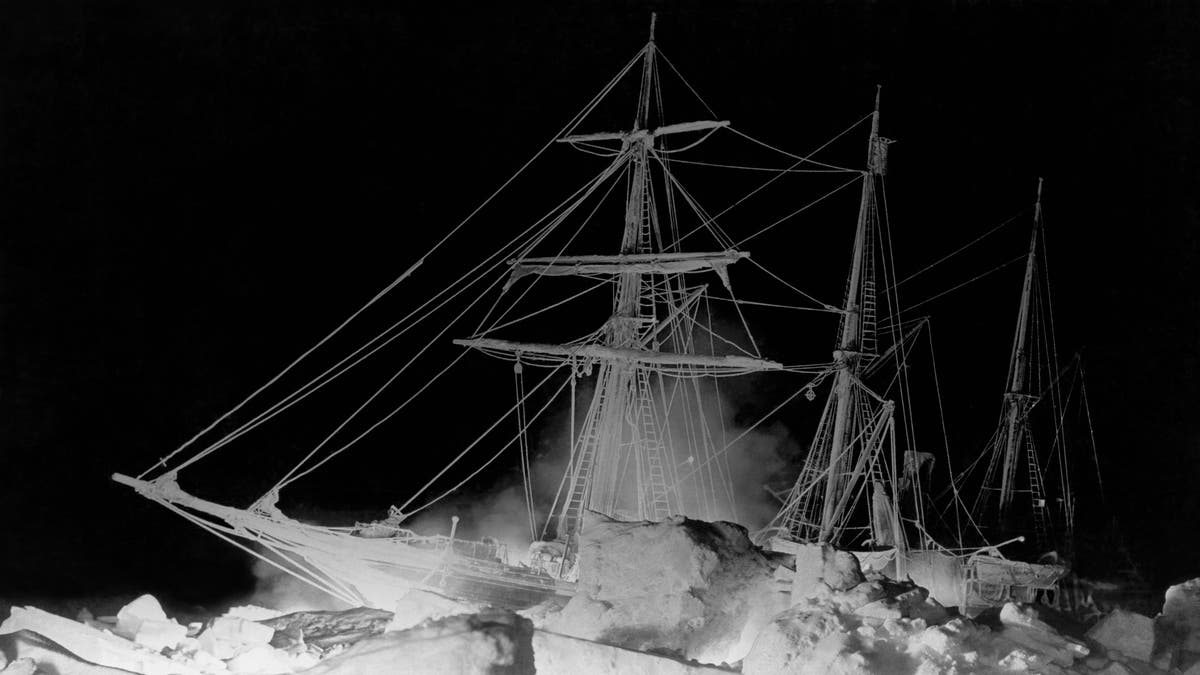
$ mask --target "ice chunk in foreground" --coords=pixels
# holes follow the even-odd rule
[[[144,594],[121,608],[117,615],[117,623],[114,630],[116,634],[131,640],[135,638],[144,621],[167,621],[168,618],[157,599],[152,595]]]
[[[1154,643],[1154,621],[1148,617],[1118,609],[1099,620],[1087,633],[1087,637],[1095,641],[1109,650],[1115,650],[1142,661],[1150,662]]]
[[[732,523],[711,523],[678,517],[659,522],[622,522],[589,512],[580,536],[578,591],[557,616],[546,620],[546,630],[632,649],[672,654],[704,663],[734,662],[743,658],[759,629],[788,604],[788,587],[777,582],[774,572],[778,565],[751,543],[745,529]]]

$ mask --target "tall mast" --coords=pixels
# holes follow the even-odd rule
[[[640,395],[650,395],[642,390],[635,363],[613,363],[602,367],[595,394],[603,397],[595,458],[595,475],[590,486],[589,507],[601,513],[613,514],[623,497],[628,500],[630,490],[622,485],[623,454],[635,453],[633,460],[641,467],[641,460],[637,458],[637,438],[630,438],[627,420]],[[654,73],[654,26],[656,18],[653,12],[650,16],[650,34],[642,64],[642,77],[633,130],[623,142],[632,152],[629,194],[626,198],[624,228],[620,249],[624,256],[652,251],[649,222],[651,205],[647,185],[649,177],[649,154],[655,138],[648,132]],[[642,347],[638,338],[638,331],[654,311],[643,303],[643,272],[633,268],[619,275],[616,298],[613,302],[613,315],[609,322],[605,344],[618,350],[635,350]],[[642,484],[638,478],[634,489],[639,519],[655,515],[643,512]],[[649,441],[644,449],[649,453],[659,453],[655,441]],[[662,502],[666,502],[666,483],[659,485]]]
[[[867,169],[864,173],[851,268],[844,304],[838,345],[833,354],[837,374],[834,388],[836,400],[835,416],[818,541],[824,543],[830,540],[839,517],[836,507],[844,485],[842,468],[848,461],[846,447],[850,432],[850,416],[857,412],[852,407],[854,379],[860,364],[862,332],[860,297],[863,286],[863,269],[867,253],[870,206],[873,200],[874,180],[884,172],[881,140],[879,134],[880,102],[880,88],[877,87],[868,148]]]
[[[666,318],[658,318],[652,278],[711,269],[726,281],[726,266],[746,256],[734,250],[711,252],[665,251],[652,199],[650,164],[659,137],[715,130],[729,125],[729,121],[705,120],[666,124],[650,115],[655,99],[655,17],[652,13],[648,44],[644,49],[638,100],[631,130],[568,135],[557,140],[566,143],[620,142],[620,157],[627,167],[627,192],[619,254],[513,259],[510,283],[527,274],[554,276],[612,274],[616,283],[611,314],[600,331],[599,344],[551,345],[480,338],[456,341],[467,347],[518,354],[525,353],[569,361],[589,369],[599,363],[594,393],[572,453],[572,462],[563,484],[568,488],[555,527],[556,538],[569,546],[580,530],[585,509],[625,518],[662,520],[676,513],[681,503],[679,489],[668,489],[667,475],[675,466],[670,464],[648,374],[664,366],[706,369],[748,368],[752,370],[779,369],[779,364],[755,358],[738,364],[681,350],[659,352],[657,335],[686,309],[669,301]]]
[[[1039,177],[1033,220],[1015,336],[1010,361],[1008,387],[1004,396],[1005,406],[1005,450],[1001,483],[999,512],[1002,523],[1005,519],[1015,491],[1016,473],[1020,450],[1024,439],[1024,416],[1031,398],[1027,391],[1029,363],[1027,345],[1029,323],[1031,308],[1031,294],[1036,263],[1036,245],[1041,219],[1041,194],[1043,181]]]

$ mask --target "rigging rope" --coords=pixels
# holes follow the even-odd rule
[[[402,512],[435,482],[444,475],[489,434],[510,414],[514,412],[520,403],[518,402],[499,418],[481,435],[465,448],[448,464],[399,507]],[[453,488],[447,491],[430,502],[411,512],[406,512],[410,516],[430,506],[459,488],[489,465],[514,442],[515,438],[501,448],[499,452],[481,466],[469,476]],[[537,419],[541,414],[557,397],[566,385],[564,381],[564,385],[555,392],[529,422]],[[526,396],[532,396],[545,384],[558,369],[550,371]]]
[[[959,493],[957,483],[957,478],[953,470],[951,454],[949,450],[948,434],[945,423],[945,417],[932,334],[931,323],[926,323],[926,332],[930,347],[931,365],[938,405],[939,416],[943,437],[947,469],[950,480],[949,487],[953,495],[954,513],[957,535],[956,543],[960,546],[965,545],[961,521],[961,514],[965,513],[971,526],[975,529],[976,533],[983,539],[982,531]]]
[[[756,306],[781,309],[827,313],[840,313],[843,311],[836,308],[812,307],[779,304],[757,301],[739,300],[714,296],[710,297],[722,302],[733,303],[741,305]]]
[[[821,306],[821,310],[837,313],[844,313],[844,310],[830,304],[821,301],[788,282],[752,258],[749,258],[750,262],[761,270],[765,272],[771,277],[791,290]]]
[[[809,383],[799,389],[742,432],[720,450],[699,465],[694,467],[691,471],[678,479],[671,487],[694,474],[709,462],[730,450],[740,440],[760,425],[769,417],[777,412],[801,394],[816,386],[823,377],[832,371],[828,370],[813,378]]]
[[[888,286],[884,294],[893,315],[899,317],[901,305],[897,288],[898,284],[892,283],[896,278],[893,234],[890,228],[890,216],[887,199],[886,182],[880,177],[879,182],[880,188],[878,200],[874,205],[878,219],[879,203],[882,202],[882,237],[881,241],[886,257],[884,268],[885,282]],[[895,352],[897,375],[900,381],[900,402],[902,421],[904,425],[906,449],[915,453],[918,447],[915,426],[915,417],[912,413],[911,385],[908,374],[908,351],[902,349]],[[903,322],[892,322],[891,329],[893,340],[903,343],[905,339]],[[924,517],[923,508],[918,508],[918,517],[924,526]]]
[[[804,212],[851,185],[864,178],[860,174],[813,201],[785,216],[764,227],[752,234],[736,242],[735,246],[740,247],[753,238],[757,237],[780,224]]]
[[[564,299],[520,317],[502,324],[489,327],[485,332],[473,334],[471,338],[482,337],[529,319],[575,300],[607,284],[615,283],[613,278],[600,278],[597,283]]]
[[[523,485],[523,491],[526,503],[531,539],[536,541],[537,537],[532,489],[532,478],[530,462],[528,438],[524,431],[526,427],[525,396],[521,361],[518,353],[514,366],[514,382],[517,405],[516,415],[518,426],[518,446]]]
[[[907,307],[905,311],[911,311],[925,304],[972,283],[1000,270],[1008,267],[1026,258],[1024,253],[1012,259],[944,291],[913,305]]]
[[[353,352],[258,415],[171,470],[172,474],[207,456],[304,399],[367,359],[451,302],[503,263],[506,249],[517,246],[522,237],[526,236],[567,203],[579,196],[575,205],[568,208],[567,214],[591,194],[590,188],[616,170],[620,163],[614,162],[596,178],[584,184],[573,194],[520,234],[506,247],[484,260],[401,319],[390,326]],[[390,336],[387,335],[467,279],[490,261],[491,265],[471,281],[441,301],[438,305]],[[558,222],[553,221],[531,236],[533,242],[542,240]],[[500,277],[480,295],[487,295],[504,277]],[[184,448],[186,444],[162,460],[164,462]],[[156,465],[146,470],[143,475],[154,469]]]
[[[572,474],[572,470],[575,465],[576,445],[575,425],[576,413],[576,385],[577,373],[573,363],[568,363],[570,391],[568,433],[569,456],[565,471],[557,489],[551,507],[548,512],[549,516],[543,526],[541,540],[545,539],[553,519],[553,514],[557,512],[558,504],[567,479]]]
[[[793,169],[819,152],[873,116],[867,115],[853,124],[813,151],[809,153],[807,157],[801,158],[786,169],[774,176],[727,207],[717,214],[709,219],[714,221],[784,176],[787,170]],[[680,243],[689,236],[705,225],[701,224],[681,237],[676,242]]]
[[[443,336],[472,308],[481,300],[486,297],[486,293],[478,296],[454,319],[419,351],[394,375],[386,382],[328,436],[316,447],[311,451],[282,479],[277,483],[273,490],[277,490],[306,475],[345,450],[399,412],[437,380],[446,372],[460,361],[467,354],[468,350],[463,351],[445,368],[424,384],[417,392],[391,411],[381,419],[348,443],[324,458],[302,473],[296,473],[298,469],[314,456],[330,439],[339,432],[356,416],[364,409],[404,372],[437,341]],[[558,259],[583,228],[582,224],[573,236],[559,251],[554,258]],[[520,298],[529,292],[534,284],[530,284],[521,295],[495,322],[502,320]],[[584,222],[584,225],[595,214],[595,208]],[[589,190],[575,206],[594,191]],[[614,166],[622,163],[614,161]],[[540,238],[544,239],[548,232]]]
[[[846,169],[799,169],[779,168],[729,164],[691,160],[673,159],[672,161],[680,164],[720,168],[777,173],[816,174],[833,173],[862,173],[858,170]]]
[[[173,458],[238,411],[264,391],[282,378],[298,364],[331,339],[356,318],[415,272],[418,267],[514,181],[518,177],[560,137],[568,133],[591,112],[642,56],[644,52],[643,47],[604,87],[557,133],[549,140],[504,183],[440,239],[419,259],[319,341],[291,362],[282,370],[240,402],[191,437],[167,455],[138,475],[139,480],[157,468],[163,467]]]
[[[559,249],[552,259],[551,264],[558,261],[591,220],[616,187],[618,181],[613,181],[591,210],[568,240]],[[496,324],[503,320],[516,306],[523,299],[530,293],[542,276],[537,275],[529,285],[521,292],[495,320],[486,332],[490,332],[495,329]],[[605,177],[605,181],[616,173],[616,167],[623,165],[629,168],[629,162],[633,156],[633,152],[628,152],[618,160],[614,160],[614,170]],[[478,335],[504,296],[500,296],[481,320],[474,333]],[[540,241],[529,245],[520,257],[527,255]],[[589,190],[585,198],[593,193],[595,189]]]
[[[656,47],[656,55],[662,59],[675,74],[685,85],[688,89],[704,107],[714,118],[718,117],[714,110],[709,106],[688,81],[673,65],[662,51]]]
[[[1090,404],[1086,392],[1086,375],[1083,371],[1082,360],[1080,363],[1081,397],[1086,415],[1090,440],[1092,448],[1094,464],[1096,469],[1097,482],[1100,493],[1102,504],[1107,505],[1098,456],[1098,453],[1094,437],[1094,430],[1090,408]]]
[[[899,286],[935,267],[955,256],[1014,221],[1023,215],[1028,210],[1024,210],[1014,215],[980,235],[971,241],[934,262],[902,279],[885,290],[890,290]]]
[[[802,162],[812,163],[825,168],[843,172],[858,173],[862,172],[857,170],[821,162],[811,159],[814,154],[839,139],[845,132],[836,136],[825,144],[820,148],[807,156],[801,156],[782,150],[750,136],[732,127],[728,127],[731,131],[761,146]],[[873,117],[873,113],[868,115],[851,127],[852,128]]]
[[[652,151],[652,155],[662,168],[664,175],[679,194],[683,196],[685,202],[693,211],[702,222],[687,234],[677,238],[674,244],[676,248],[689,235],[703,228],[709,231],[720,246],[728,250],[734,247],[732,239],[719,227],[714,218],[708,217],[705,211],[695,198],[682,185],[668,168],[667,163],[672,160],[663,157],[657,151]]]

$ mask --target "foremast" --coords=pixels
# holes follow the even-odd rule
[[[564,477],[565,497],[552,511],[547,535],[571,549],[581,529],[585,509],[625,519],[662,520],[682,511],[679,481],[664,438],[666,413],[655,399],[655,386],[662,388],[664,376],[733,373],[782,369],[780,364],[749,356],[720,356],[695,353],[678,329],[701,296],[703,286],[688,287],[682,282],[685,274],[713,270],[728,287],[727,266],[749,256],[741,251],[684,252],[662,232],[653,199],[650,167],[661,139],[670,135],[710,131],[729,125],[727,121],[706,120],[668,124],[652,119],[656,50],[652,15],[649,40],[644,52],[636,113],[631,130],[568,135],[558,140],[568,144],[618,142],[629,171],[619,254],[513,259],[510,285],[523,276],[612,275],[615,286],[612,312],[594,343],[562,345],[513,342],[488,338],[457,340],[458,344],[494,353],[570,364],[573,378],[597,369],[594,392],[579,433],[572,441],[568,474]]]
[[[630,410],[631,404],[643,394],[638,368],[632,363],[611,362],[603,365],[598,391],[612,398],[602,411],[601,434],[594,444],[594,477],[577,476],[572,494],[587,493],[588,509],[614,515],[618,507],[622,442],[628,435],[624,430],[626,410],[641,418],[641,410]],[[620,253],[627,256],[652,251],[652,211],[647,187],[649,154],[655,137],[641,132],[648,130],[651,104],[650,97],[656,48],[654,37],[656,16],[652,14],[649,39],[645,52],[637,110],[632,131],[622,142],[623,147],[632,150],[632,173],[627,196]],[[644,324],[653,322],[653,306],[643,302],[643,273],[634,267],[619,273],[613,314],[605,327],[604,344],[615,349],[640,349],[639,333]],[[649,505],[640,490],[635,501],[638,519],[662,520],[671,515],[674,506],[667,491],[661,440],[652,421],[637,419],[643,438],[630,440],[646,455],[650,493]],[[573,535],[582,525],[576,504],[560,518],[560,537]]]

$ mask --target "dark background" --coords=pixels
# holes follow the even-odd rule
[[[1047,178],[1045,203],[1060,351],[1083,350],[1108,503],[1084,505],[1096,523],[1115,516],[1138,567],[1157,586],[1200,575],[1197,380],[1197,297],[1196,37],[1200,31],[1196,4],[1088,2],[586,3],[483,7],[454,3],[5,3],[0,19],[0,598],[30,598],[150,591],[185,602],[210,603],[245,592],[252,584],[247,556],[107,480],[111,472],[137,473],[241,399],[408,266],[524,162],[644,44],[650,9],[659,10],[658,44],[719,115],[748,133],[795,152],[813,148],[869,111],[875,83],[884,85],[883,133],[894,139],[887,195],[903,277],[1030,206],[1037,175]],[[953,451],[969,457],[990,434],[1002,389],[1021,271],[1014,267],[922,308],[934,317]],[[477,400],[510,396],[511,380],[492,386],[467,371],[454,380],[458,392],[390,431],[395,451],[340,467],[332,492],[301,491],[309,509],[380,509],[411,490],[444,456],[428,451]],[[844,279],[854,195],[836,237],[798,228],[771,246],[794,280],[820,297],[837,299]],[[1021,253],[1027,234],[1022,224],[999,232],[962,265],[939,268],[906,296],[916,301]],[[289,465],[302,441],[238,447],[219,476],[231,492],[252,491],[254,470]],[[517,191],[543,210],[598,165],[557,149],[585,171],[567,180],[548,170]],[[499,241],[521,211],[511,204],[456,243],[467,258]],[[763,328],[765,345],[787,344],[793,331],[829,344],[835,327],[796,323]],[[833,157],[860,166],[862,134]],[[781,420],[801,440],[812,433],[801,421]],[[446,274],[435,266],[420,283],[433,288]]]

